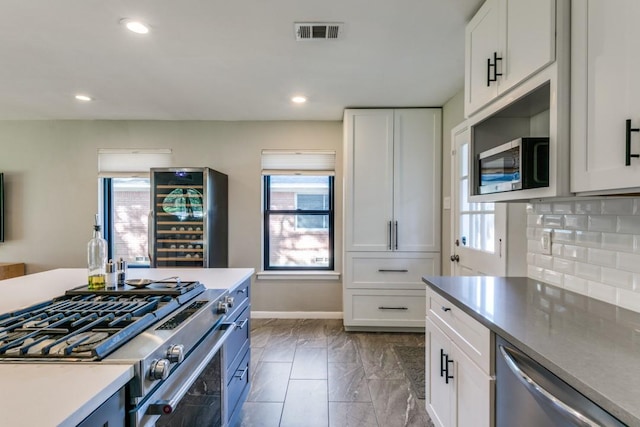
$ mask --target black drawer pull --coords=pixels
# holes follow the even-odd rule
[[[397,307],[393,307],[379,306],[378,309],[381,310],[408,310],[408,308],[406,307],[401,307],[403,306]]]
[[[239,375],[238,372],[240,371],[236,371],[236,373],[234,376],[234,377],[239,379],[242,380],[248,371],[249,369],[248,365],[245,369],[244,368]]]
[[[451,311],[451,308],[449,307],[442,306],[441,309],[445,312]]]
[[[244,288],[242,289],[240,289],[236,291],[236,292],[240,294],[244,294],[246,291]]]
[[[395,272],[406,273],[410,270],[406,269],[378,269],[378,272]]]
[[[237,322],[236,326],[236,329],[243,329],[246,325],[248,323],[249,319],[247,319],[249,318],[245,319],[240,323],[238,324]]]

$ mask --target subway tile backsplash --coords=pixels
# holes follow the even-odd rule
[[[629,309],[640,312],[640,198],[621,198],[615,199],[568,201],[532,203],[527,206],[527,249],[528,276]],[[551,255],[544,253],[541,242],[543,231],[552,231]]]

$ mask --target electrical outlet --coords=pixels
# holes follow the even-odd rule
[[[543,231],[540,239],[542,252],[544,254],[551,255],[551,249],[552,231]]]

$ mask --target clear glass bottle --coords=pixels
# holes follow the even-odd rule
[[[93,238],[89,241],[87,249],[88,259],[88,289],[104,289],[106,280],[105,270],[107,259],[107,243],[101,236],[101,227],[97,223],[97,214],[96,217],[96,223],[94,226]]]

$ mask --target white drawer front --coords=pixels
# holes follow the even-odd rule
[[[351,312],[352,316],[350,320],[352,325],[369,326],[389,326],[424,327],[424,312],[425,296],[415,295],[396,295],[356,294],[350,296],[351,302]]]
[[[430,288],[427,288],[427,316],[447,334],[453,342],[457,344],[459,348],[485,372],[490,375],[492,374],[491,363],[491,335],[490,330],[465,313],[446,299],[438,294]]]
[[[424,289],[424,284],[421,280],[423,276],[437,275],[439,270],[439,254],[423,254],[405,257],[391,256],[373,256],[365,254],[347,254],[346,283],[348,288],[377,289]]]

